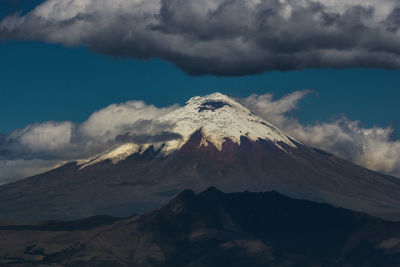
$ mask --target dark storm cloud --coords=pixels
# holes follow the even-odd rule
[[[395,32],[399,29],[400,25],[400,8],[396,8],[391,12],[386,21],[386,23],[387,29],[393,32]]]
[[[311,68],[345,68],[352,67],[393,69],[400,67],[399,0],[393,0],[299,0],[122,0],[100,1],[93,0],[75,1],[48,0],[31,12],[24,16],[13,15],[6,18],[0,23],[0,38],[5,39],[39,40],[44,42],[59,43],[67,46],[84,45],[97,52],[120,57],[131,57],[140,59],[161,58],[171,62],[190,74],[242,75],[262,72],[268,70],[287,70]]]

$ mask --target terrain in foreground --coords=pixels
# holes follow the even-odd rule
[[[53,222],[31,225],[0,225],[0,266],[7,266],[250,266],[400,266],[400,223],[387,221],[368,215],[324,204],[289,198],[274,191],[263,193],[224,193],[214,188],[209,189],[196,195],[192,190],[185,190],[163,207],[143,215],[124,218],[117,218],[102,216],[71,222]]]

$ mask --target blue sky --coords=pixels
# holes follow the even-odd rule
[[[278,97],[296,90],[310,89],[316,92],[300,102],[300,107],[296,114],[302,121],[307,123],[319,120],[326,120],[344,113],[353,120],[360,120],[367,126],[377,125],[385,126],[391,123],[398,124],[400,116],[399,98],[400,70],[384,70],[358,69],[336,70],[329,69],[280,72],[274,71],[256,75],[248,75],[241,77],[219,77],[210,75],[196,76],[189,76],[169,63],[158,59],[143,61],[132,59],[121,59],[90,52],[85,47],[72,48],[36,42],[9,41],[0,44],[0,128],[0,132],[6,133],[34,122],[53,120],[57,121],[70,120],[76,122],[84,121],[92,112],[108,105],[134,99],[140,99],[158,106],[164,106],[176,103],[183,103],[192,96],[218,91],[235,96],[243,97],[253,93],[261,94],[271,92]]]

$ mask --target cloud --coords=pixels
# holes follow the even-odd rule
[[[144,60],[152,58],[160,58],[171,62],[189,74],[240,75],[259,73],[270,70],[288,70],[312,68],[384,68],[391,69],[400,67],[400,2],[396,0],[217,0],[113,0],[106,1],[94,0],[46,0],[26,15],[11,14],[0,22],[0,39],[7,40],[11,39],[40,41],[71,46],[85,45],[93,51],[123,58],[129,57]]]
[[[272,94],[258,95],[252,95],[239,101],[255,113],[278,126],[292,136],[306,144],[332,153],[338,156],[370,169],[390,174],[395,176],[400,177],[400,140],[395,138],[395,129],[390,126],[385,128],[377,127],[365,128],[360,121],[352,121],[344,116],[338,119],[327,122],[318,122],[313,124],[303,125],[295,118],[290,116],[290,112],[297,108],[297,103],[303,98],[313,91],[296,91],[279,99],[275,100]]]
[[[304,90],[300,91],[296,91],[283,97],[279,99],[275,100],[273,94],[265,94],[261,95],[253,94],[246,98],[238,99],[242,104],[252,110],[252,111],[265,118],[269,121],[275,124],[280,125],[287,122],[288,118],[287,114],[291,111],[297,108],[297,103],[303,98],[307,95],[313,92],[312,90]]]
[[[7,136],[3,138],[3,142],[1,142],[0,151],[0,158],[20,158],[28,155],[31,157],[36,157],[44,153],[47,156],[53,156],[63,150],[67,149],[71,142],[72,133],[74,125],[70,122],[47,122],[39,124],[39,123],[29,125],[22,129],[17,129]]]
[[[50,169],[60,163],[87,157],[118,144],[123,141],[143,144],[166,141],[182,137],[171,132],[173,125],[157,122],[160,116],[176,108],[178,105],[162,108],[158,108],[152,105],[148,105],[142,101],[129,101],[121,104],[114,104],[95,112],[84,122],[77,124],[68,121],[62,122],[48,122],[31,124],[22,129],[18,129],[7,135],[0,134],[0,184],[6,182],[18,179]]]
[[[177,107],[177,105],[164,108],[158,108],[152,105],[148,105],[142,101],[131,101],[121,104],[113,104],[101,110],[95,112],[83,123],[77,129],[78,134],[86,138],[90,141],[99,142],[107,142],[112,141],[119,135],[126,133],[131,133],[134,131],[141,134],[161,130],[167,130],[167,125],[161,125],[155,120],[162,115]]]

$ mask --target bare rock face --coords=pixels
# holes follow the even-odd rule
[[[170,112],[161,118],[162,122],[173,126],[173,132],[179,137],[167,141],[140,145],[131,143],[126,143],[88,159],[72,162],[51,171],[0,187],[0,220],[33,221],[56,219],[76,219],[101,214],[117,216],[126,216],[133,213],[139,214],[161,206],[182,189],[191,188],[197,192],[213,186],[227,192],[254,191],[258,192],[274,190],[293,197],[327,203],[337,206],[364,212],[390,220],[400,220],[400,179],[371,171],[338,158],[328,153],[308,147],[285,133],[270,123],[252,114],[249,110],[225,95],[214,94],[209,96],[192,98],[186,105]]]

